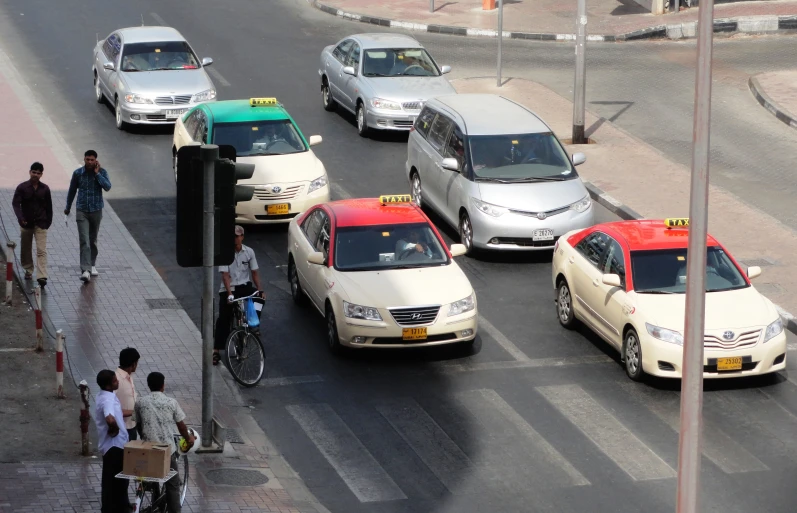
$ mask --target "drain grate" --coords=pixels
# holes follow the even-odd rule
[[[162,299],[145,299],[146,303],[150,309],[171,309],[175,310],[183,308],[177,299],[168,299],[164,298]]]
[[[265,484],[269,481],[269,478],[257,470],[223,468],[207,471],[205,474],[206,478],[216,484],[231,486],[257,486]]]

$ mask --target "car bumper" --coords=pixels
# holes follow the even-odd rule
[[[346,318],[342,312],[336,312],[339,339],[342,345],[354,348],[404,348],[436,346],[471,341],[475,338],[478,330],[477,322],[478,312],[474,310],[455,317],[440,316],[434,324],[425,326],[427,330],[427,340],[421,340],[407,341],[403,339],[403,329],[410,326],[399,326],[389,318],[387,322],[368,321]]]
[[[176,122],[176,119],[192,108],[200,103],[193,103],[177,105],[164,105],[138,104],[121,102],[122,118],[124,122],[132,124],[172,124]],[[174,117],[170,117],[170,112],[178,112]],[[208,102],[199,102],[204,103],[214,102],[215,99]]]
[[[415,123],[415,120],[421,111],[404,111],[382,110],[366,110],[366,122],[369,128],[385,130],[404,131],[409,131]]]
[[[236,223],[243,224],[274,224],[287,223],[299,214],[316,205],[330,201],[330,191],[328,185],[316,190],[309,194],[303,194],[310,182],[303,182],[301,191],[291,198],[268,198],[263,186],[255,186],[256,192],[251,201],[239,202],[236,206]],[[277,205],[280,204],[288,204],[288,212],[279,214],[268,214],[268,205]],[[283,184],[283,190],[287,190],[291,184]]]
[[[518,251],[548,250],[552,249],[559,237],[570,231],[589,227],[594,224],[594,204],[590,204],[589,208],[581,213],[571,210],[541,220],[531,216],[509,212],[499,217],[493,217],[475,209],[470,209],[470,216],[473,229],[473,245],[478,248],[499,250]],[[553,238],[549,240],[534,240],[534,232],[541,229],[548,229],[553,230]]]
[[[704,379],[732,378],[759,375],[780,371],[786,369],[787,339],[785,331],[765,343],[758,342],[754,347],[732,350],[704,350]],[[651,375],[668,378],[681,378],[683,352],[681,346],[665,342],[647,336],[641,338],[642,347],[643,367],[644,371]],[[743,361],[743,369],[731,371],[716,371],[716,358],[741,357]]]

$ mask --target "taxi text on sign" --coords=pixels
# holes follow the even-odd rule
[[[408,194],[401,195],[383,195],[379,197],[380,204],[397,203],[408,203],[412,202],[412,197]]]

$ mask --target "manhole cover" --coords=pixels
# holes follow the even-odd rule
[[[178,300],[174,299],[146,299],[146,302],[150,309],[180,309],[182,308]]]
[[[233,486],[257,486],[265,484],[269,481],[268,477],[256,470],[238,469],[222,469],[209,470],[205,475],[211,481],[215,484]]]

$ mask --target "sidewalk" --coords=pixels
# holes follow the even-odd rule
[[[461,0],[457,1],[435,0],[435,13],[429,11],[429,0],[392,0],[388,3],[369,0],[307,0],[315,7],[330,14],[369,24],[464,36],[481,36],[496,37],[497,31],[498,9],[487,11],[482,10],[481,0]],[[654,15],[631,0],[588,0],[587,5],[587,33],[592,41],[617,41],[656,38],[668,38],[675,39],[696,37],[697,8],[685,9],[678,13]],[[551,41],[574,39],[577,2],[556,0],[506,0],[503,16],[503,37]],[[797,31],[797,1],[785,0],[762,0],[746,2],[717,4],[714,8],[714,32],[727,34],[739,32],[752,34],[775,33],[793,33]],[[352,32],[366,32],[370,30],[353,28]]]
[[[0,126],[0,214],[7,237],[18,241],[19,234],[11,203],[14,187],[26,178],[30,163],[37,160],[45,165],[43,180],[52,188],[55,216],[48,237],[50,279],[43,297],[43,311],[50,334],[61,328],[66,336],[67,365],[76,382],[86,379],[96,397],[96,373],[103,368],[116,369],[119,351],[130,345],[143,355],[136,376],[139,391],[146,394],[146,374],[156,370],[166,374],[166,393],[178,399],[188,417],[187,424],[197,426],[201,423],[201,335],[106,201],[99,240],[98,276],[85,286],[78,280],[78,243],[73,214],[67,220],[63,214],[67,184],[80,159],[71,154],[16,71],[7,55],[0,49],[0,108],[5,122]],[[185,512],[249,511],[286,512],[325,512],[278,453],[251,416],[227,372],[221,366],[214,368],[214,415],[230,430],[223,454],[193,455]],[[75,461],[34,461],[0,464],[0,511],[31,512],[82,512],[99,510],[101,460],[93,457]],[[72,424],[36,427],[40,429],[72,430],[80,436],[77,417]],[[113,162],[105,162],[113,182]],[[73,382],[67,382],[70,394],[77,394]],[[17,276],[23,275],[17,261]]]

